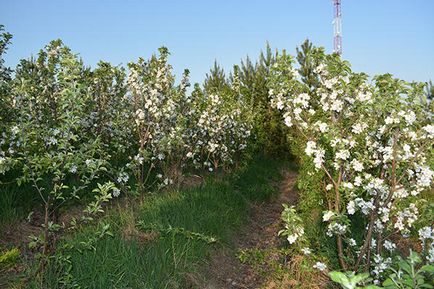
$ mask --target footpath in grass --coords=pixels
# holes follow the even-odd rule
[[[211,259],[210,265],[206,271],[206,277],[203,284],[199,288],[213,289],[228,288],[234,289],[255,288],[262,288],[273,289],[284,288],[291,288],[290,283],[284,282],[277,282],[275,273],[279,271],[278,264],[285,263],[280,258],[279,249],[284,247],[285,239],[278,236],[278,232],[282,229],[283,225],[280,219],[283,208],[281,204],[296,205],[298,200],[298,193],[295,187],[297,175],[295,171],[287,168],[280,173],[283,177],[281,181],[277,184],[278,193],[275,198],[265,203],[254,206],[253,211],[249,220],[242,230],[241,233],[234,238],[231,245],[223,249],[216,250]]]
[[[279,195],[278,185],[282,179],[282,170],[289,162],[262,156],[254,159],[243,169],[227,175],[221,175],[217,178],[210,176],[198,187],[168,192],[145,198],[140,204],[123,205],[111,211],[95,225],[85,227],[71,236],[69,241],[75,248],[63,252],[67,256],[71,266],[60,267],[52,265],[48,270],[43,287],[52,288],[61,288],[60,280],[85,288],[201,288],[208,277],[203,274],[204,270],[212,261],[215,251],[229,246],[248,224],[255,207],[262,203],[268,203]],[[110,225],[111,236],[103,233],[107,224]],[[31,284],[36,288],[41,285]]]

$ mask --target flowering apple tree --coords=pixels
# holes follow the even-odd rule
[[[219,91],[208,93],[199,92],[193,93],[193,107],[195,107],[190,117],[195,124],[195,127],[189,131],[190,137],[189,136],[191,150],[188,154],[188,156],[196,167],[206,167],[210,172],[219,167],[223,167],[234,163],[236,155],[241,153],[246,149],[250,134],[252,123],[251,117],[244,99],[239,92],[239,87],[236,80],[238,75],[235,72],[235,80],[229,90]]]
[[[83,193],[90,193],[88,189],[105,169],[106,162],[101,157],[102,151],[100,138],[86,139],[85,131],[86,107],[89,97],[85,79],[86,71],[81,61],[59,40],[54,40],[41,51],[36,59],[22,60],[17,68],[12,92],[17,113],[11,136],[10,149],[15,153],[11,156],[17,160],[16,169],[21,170],[21,174],[18,178],[18,184],[25,183],[31,184],[40,198],[44,206],[44,213],[43,236],[39,240],[43,257],[47,257],[55,248],[56,232],[64,227],[59,222],[60,210],[64,204],[71,200],[80,198]],[[42,271],[47,259],[43,258],[40,262]]]
[[[141,57],[137,63],[129,63],[128,85],[134,113],[133,122],[134,128],[138,141],[138,153],[133,157],[132,166],[139,185],[139,190],[143,190],[153,169],[158,169],[167,175],[169,170],[168,164],[180,164],[185,157],[185,147],[183,134],[185,129],[185,123],[184,119],[189,102],[189,98],[185,91],[188,86],[188,71],[186,71],[179,87],[174,85],[174,77],[172,73],[172,68],[167,62],[169,53],[166,47],[159,48],[160,57],[154,56],[147,62]],[[173,181],[168,175],[162,182],[167,185]],[[157,174],[162,180],[162,173]]]
[[[158,59],[155,55],[147,62],[141,58],[136,63],[129,63],[128,86],[133,105],[134,117],[134,126],[138,141],[138,153],[133,158],[131,167],[135,168],[135,175],[142,190],[148,181],[150,172],[155,169],[159,170],[157,176],[161,179],[163,186],[178,180],[184,167],[191,163],[196,167],[206,167],[211,171],[217,167],[232,163],[235,154],[245,149],[250,132],[248,118],[244,117],[244,104],[240,95],[235,93],[235,88],[228,92],[217,94],[207,94],[197,86],[190,95],[186,90],[189,85],[188,76],[188,70],[186,70],[179,85],[175,86],[171,66],[166,62],[169,54],[167,48],[161,47]]]
[[[11,94],[11,86],[12,82],[11,69],[5,66],[3,57],[13,36],[7,32],[4,32],[4,28],[0,24],[0,174],[6,172],[12,165],[13,161],[10,157],[10,154],[14,152],[10,147],[10,140],[12,132],[11,132],[13,117],[14,116],[13,111],[14,109]]]
[[[423,194],[429,192],[433,185],[432,152],[434,133],[431,117],[417,101],[423,92],[423,85],[416,83],[408,83],[395,79],[388,74],[375,77],[373,83],[368,82],[367,74],[352,72],[348,63],[337,56],[319,53],[314,56],[315,67],[313,74],[319,85],[312,90],[297,78],[291,56],[286,55],[280,56],[272,69],[269,94],[274,107],[281,111],[286,125],[295,128],[295,135],[305,143],[304,154],[309,157],[315,170],[324,172],[323,195],[327,205],[323,216],[328,236],[336,238],[338,255],[342,269],[358,270],[362,264],[378,276],[387,268],[387,258],[396,246],[394,242],[398,235],[408,236],[422,212]],[[360,245],[354,240],[358,232],[352,230],[352,224],[357,217],[364,220],[365,229]]]

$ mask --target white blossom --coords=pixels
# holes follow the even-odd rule
[[[434,125],[430,125],[432,124],[428,125],[427,125],[423,127],[423,130],[425,130],[427,134],[427,137],[432,139],[433,137],[434,139]]]
[[[321,149],[317,149],[315,152],[314,162],[316,170],[320,169],[324,161],[325,150]]]
[[[323,221],[326,222],[330,220],[335,214],[333,211],[326,211],[325,213],[324,211],[323,217]]]
[[[129,178],[128,174],[124,172],[120,172],[122,173],[119,173],[117,180],[117,182],[121,184],[126,183],[128,182]]]
[[[308,156],[312,156],[316,149],[316,143],[313,141],[308,141],[306,147],[305,152]]]
[[[305,247],[300,250],[302,251],[304,255],[310,255],[311,253],[311,249],[307,247]]]
[[[427,187],[431,186],[432,180],[434,176],[434,171],[433,171],[427,166],[419,166],[415,168],[417,179],[417,184],[422,187]]]
[[[428,248],[428,253],[426,257],[427,261],[432,264],[433,262],[434,264],[434,243],[431,243],[431,245],[429,249]]]
[[[416,120],[416,114],[412,111],[410,111],[404,114],[404,116],[405,120],[408,125],[412,125]]]
[[[356,99],[359,101],[363,102],[367,102],[371,101],[372,97],[372,93],[368,91],[368,92],[359,91],[356,96]]]
[[[344,104],[341,100],[337,100],[332,103],[331,110],[338,112],[340,112],[343,108],[343,104]]]
[[[313,268],[317,269],[321,271],[323,271],[327,269],[327,268],[326,264],[325,264],[321,262],[316,262],[313,266]]]
[[[353,247],[357,246],[357,245],[356,241],[352,238],[348,239],[348,244]]]
[[[144,158],[139,154],[138,154],[134,156],[134,159],[137,163],[142,164],[143,164]]]
[[[391,252],[395,250],[396,249],[396,245],[392,242],[388,240],[385,240],[383,244],[384,248],[389,251]]]
[[[332,222],[327,226],[327,230],[326,234],[330,237],[334,235],[343,235],[347,232],[348,226],[344,224],[341,224],[337,222]]]
[[[77,171],[77,167],[74,163],[70,168],[69,171],[72,173],[76,173]]]
[[[335,158],[338,159],[345,160],[349,158],[350,154],[351,153],[347,150],[341,150],[337,152],[336,153]]]
[[[421,241],[430,240],[428,239],[434,240],[434,229],[430,226],[426,226],[420,229],[419,228],[418,235],[419,233],[419,238]]]
[[[417,220],[418,216],[418,210],[415,204],[410,204],[410,206],[402,211],[398,212],[396,221],[393,227],[405,233],[408,232],[409,228],[411,228],[413,223]]]
[[[349,215],[353,215],[355,212],[355,206],[356,206],[354,201],[353,200],[349,202],[348,201],[347,207],[347,211]]]
[[[354,159],[351,163],[351,164],[353,168],[356,172],[362,172],[364,168],[363,164],[359,161],[356,159]]]
[[[362,133],[368,126],[366,123],[357,123],[352,126],[352,131],[353,133],[358,134]]]
[[[323,133],[326,132],[327,132],[328,128],[328,125],[326,123],[319,121],[317,122],[316,123],[317,128],[318,126],[319,131]]]
[[[356,176],[354,180],[354,186],[359,187],[357,186],[361,186],[363,180],[362,179],[360,176]]]
[[[114,188],[112,192],[113,197],[118,197],[120,194],[121,193],[119,189],[118,188]]]
[[[372,271],[374,275],[378,276],[389,268],[392,263],[392,259],[390,257],[384,259],[381,255],[375,254],[374,255],[374,268]]]
[[[286,114],[284,118],[284,121],[286,126],[291,127],[292,125],[292,119],[290,115],[288,114]]]

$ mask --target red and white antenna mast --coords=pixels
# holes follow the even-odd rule
[[[341,0],[333,0],[334,6],[334,18],[333,22],[334,30],[334,53],[337,53],[338,55],[342,55],[342,23],[341,4]]]

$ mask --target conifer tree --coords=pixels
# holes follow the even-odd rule
[[[241,93],[243,94],[250,106],[254,120],[254,133],[257,137],[256,141],[258,146],[262,148],[265,152],[272,153],[276,153],[283,149],[286,139],[284,132],[285,129],[279,120],[281,117],[278,112],[270,107],[267,83],[271,67],[275,62],[278,55],[278,51],[273,51],[268,42],[266,44],[265,51],[261,50],[258,60],[254,63],[248,55],[245,59],[241,61],[241,66],[239,75],[241,87]]]
[[[312,91],[318,86],[319,82],[313,70],[317,66],[313,61],[312,53],[313,54],[317,48],[316,49],[313,45],[307,38],[301,45],[301,46],[296,48],[297,54],[296,59],[300,66],[299,70],[298,70],[303,82],[309,86]]]
[[[210,72],[206,74],[206,77],[204,83],[204,88],[206,93],[208,94],[212,94],[224,91],[228,89],[229,89],[229,85],[225,75],[224,69],[218,64],[216,60],[215,59],[213,67],[210,70]]]

